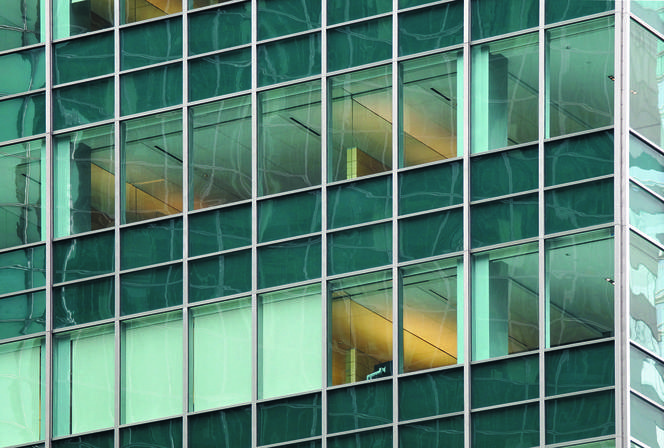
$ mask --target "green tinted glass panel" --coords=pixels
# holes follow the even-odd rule
[[[321,434],[321,394],[308,395],[261,403],[258,406],[258,440],[260,445],[264,445],[298,439],[317,436]]]
[[[113,33],[105,33],[54,44],[53,67],[54,84],[60,84],[111,73],[114,71],[114,52]]]
[[[664,4],[661,0],[635,0],[631,2],[631,12],[633,13],[660,32],[660,33],[664,32],[664,17],[662,14],[662,8]]]
[[[579,17],[600,13],[613,9],[615,5],[615,0],[546,0],[546,10],[545,15],[547,24],[572,19]]]
[[[7,54],[0,57],[0,66],[4,67],[0,74],[0,97],[43,88],[45,85],[45,69],[44,48],[36,48],[29,50]]]
[[[633,389],[639,392],[660,405],[664,405],[664,397],[661,393],[661,383],[664,378],[664,364],[659,360],[632,346],[630,349],[630,384]]]
[[[44,94],[42,93],[6,100],[0,102],[0,121],[6,124],[0,128],[0,141],[11,140],[19,138],[43,133],[45,129],[45,103]]]
[[[182,264],[162,267],[134,272],[122,275],[120,280],[121,298],[121,314],[126,315],[168,307],[182,304],[183,289]]]
[[[613,386],[615,382],[614,378],[615,374],[614,346],[611,342],[606,344],[592,345],[545,353],[546,391],[547,396],[574,392],[603,387]]]
[[[44,16],[44,2],[39,0],[28,0],[20,2],[10,2],[3,5],[2,13],[0,11],[0,51],[6,50],[39,43],[43,41],[44,35],[40,18]]]
[[[221,209],[189,216],[189,255],[193,256],[245,246],[251,244],[251,207],[247,205]]]
[[[535,356],[528,356],[474,365],[471,369],[472,387],[472,407],[476,408],[538,398],[539,394],[539,358]]]
[[[53,1],[53,33],[54,39],[58,39],[112,27],[114,23],[114,0],[98,1],[60,0]]]
[[[641,448],[645,446],[652,447],[656,447],[660,445],[661,435],[660,428],[664,427],[664,414],[660,408],[656,407],[631,393],[630,397],[631,419],[631,436],[643,443],[638,445],[632,442],[631,448]]]
[[[311,441],[305,442],[285,445],[282,445],[283,448],[319,448],[323,445],[322,444],[320,440],[315,440]]]
[[[598,393],[546,401],[546,442],[551,444],[581,439],[610,435],[615,433],[615,399],[613,390]]]
[[[320,27],[321,15],[321,2],[318,0],[258,0],[258,39],[261,40],[299,32],[314,28]]]
[[[251,290],[251,274],[252,270],[250,250],[246,250],[189,262],[189,301],[193,302],[203,300],[235,294]]]
[[[258,242],[263,242],[321,231],[321,205],[320,190],[303,193],[261,201],[258,205]]]
[[[154,22],[142,25],[121,29],[121,69],[126,70],[179,58],[182,56],[182,19],[178,17],[169,20]]]
[[[508,198],[471,206],[471,247],[478,247],[537,236],[538,230],[538,197],[536,193],[512,198]]]
[[[328,273],[333,275],[388,264],[392,262],[392,223],[385,223],[333,233],[328,236]]]
[[[370,63],[390,58],[392,53],[392,17],[386,17],[356,24],[330,29],[327,34],[328,51],[327,56],[328,70],[332,71]]]
[[[463,416],[449,418],[400,426],[399,431],[399,447],[418,448],[445,447],[446,448],[464,448],[464,435]]]
[[[392,381],[382,381],[373,383],[332,390],[328,392],[328,433],[340,432],[392,423]]]
[[[599,181],[551,190],[545,192],[545,229],[547,234],[611,222],[613,218],[614,206],[614,188],[613,179]]]
[[[262,247],[258,249],[258,280],[259,288],[263,288],[301,281],[319,278],[321,274],[321,237],[311,237]],[[283,262],[288,259],[288,263]]]
[[[399,14],[399,54],[404,55],[437,49],[461,43],[463,39],[463,1],[458,1],[445,4]]]
[[[545,185],[548,186],[611,174],[614,169],[613,157],[614,153],[614,137],[612,130],[545,143]]]
[[[418,216],[399,221],[399,261],[406,261],[459,251],[463,249],[463,214],[461,208],[448,211]]]
[[[59,328],[112,318],[115,314],[114,278],[110,277],[92,281],[71,284],[54,288],[53,293],[53,321],[55,328]]]
[[[128,23],[160,17],[169,14],[174,14],[182,11],[182,0],[162,0],[158,3],[147,0],[120,0],[120,5],[121,17],[122,23]]]
[[[400,214],[407,214],[435,208],[451,206],[462,203],[462,164],[454,161],[453,163],[441,164],[403,172],[399,174],[399,191],[400,199],[399,204]]]
[[[175,260],[182,258],[183,231],[181,218],[153,222],[143,225],[124,228],[121,233],[121,269],[128,269]]]
[[[401,421],[463,411],[463,369],[448,369],[441,371],[403,377],[399,379],[399,420]]]
[[[45,311],[46,299],[44,290],[38,292],[7,297],[0,299],[0,338],[8,338],[21,336],[42,331],[45,329],[46,315]]]
[[[203,448],[251,448],[251,407],[247,406],[239,408],[231,409],[202,414],[193,415],[188,418],[188,427],[189,446]]]
[[[664,155],[634,136],[630,134],[630,142],[629,175],[660,196],[664,197],[664,159]]]
[[[332,229],[388,218],[392,216],[392,177],[388,176],[354,182],[328,188],[328,228]]]
[[[398,2],[401,9],[412,7],[428,3],[431,1],[427,0],[399,0]]]
[[[59,129],[76,126],[113,118],[114,114],[114,78],[106,79],[60,88],[53,91],[53,112],[54,128]]]
[[[517,149],[479,157],[471,158],[471,200],[479,200],[516,193],[523,191],[536,189],[538,185],[538,147],[530,147],[525,149]]]
[[[327,7],[327,21],[328,25],[354,20],[391,11],[393,3],[389,0],[367,0],[363,1],[345,0],[336,0],[338,1],[328,2]]]
[[[264,86],[319,74],[321,70],[321,33],[314,33],[260,45],[257,50],[258,64],[258,86]],[[298,54],[297,58],[291,57]]]
[[[488,411],[472,414],[471,418],[472,430],[472,448],[490,447],[495,448],[527,448],[539,445],[539,407],[536,403],[527,405],[508,407],[493,411]]]
[[[471,3],[471,19],[472,39],[480,39],[530,28],[538,26],[539,20],[539,4],[538,0],[476,0]]]
[[[630,211],[629,209],[630,224],[661,243],[664,243],[663,223],[664,221],[664,200],[649,193],[642,188],[633,183],[630,183],[629,197]]]
[[[35,246],[4,253],[0,254],[0,294],[5,294],[27,289],[42,287],[45,285],[45,246]]]
[[[137,426],[121,428],[120,433],[120,448],[133,448],[139,446],[154,448],[182,448],[182,422],[180,418]]]
[[[199,54],[236,46],[249,43],[251,39],[251,2],[243,2],[213,9],[209,9],[196,14],[189,15],[189,55]],[[229,32],[230,28],[234,32]]]
[[[392,436],[393,438],[392,428],[364,432],[356,434],[347,435],[331,438],[329,438],[327,444],[328,448],[392,448],[393,444]]]
[[[240,50],[208,56],[189,61],[189,99],[193,101],[202,99],[250,89],[251,85],[251,48],[246,48]]]
[[[51,445],[54,448],[113,448],[114,435],[112,431],[102,433],[86,435],[53,441]]]
[[[181,103],[182,99],[182,64],[173,64],[126,74],[121,77],[121,114],[127,115],[165,107]]]
[[[53,248],[54,282],[57,283],[79,279],[112,272],[114,268],[114,232],[105,232],[97,234],[55,242]]]

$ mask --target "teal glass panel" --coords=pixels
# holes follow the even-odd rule
[[[537,193],[513,197],[471,206],[471,247],[478,247],[538,236],[538,197]]]
[[[389,171],[392,167],[392,75],[391,66],[384,66],[337,76],[329,80],[329,95],[330,101],[328,113],[328,177],[330,182],[344,180]]]
[[[188,16],[189,24],[189,55],[195,55],[250,43],[251,39],[251,1],[246,1],[199,12]],[[218,4],[227,2],[214,2]],[[229,32],[230,28],[234,32]]]
[[[189,219],[189,256],[196,256],[218,251],[233,249],[251,244],[251,208],[248,204],[227,208],[191,215]]]
[[[392,52],[392,17],[387,17],[331,29],[327,33],[327,43],[328,47],[327,58],[328,70],[333,71],[366,64],[391,58]]]
[[[442,164],[406,171],[399,173],[399,213],[403,215],[431,209],[456,205],[462,203],[463,191],[462,165],[459,161],[450,163]]]
[[[664,365],[661,361],[650,356],[633,346],[630,346],[630,384],[633,389],[660,405],[664,405],[664,394],[662,394],[662,385],[664,381]]]
[[[633,0],[630,4],[631,12],[633,13],[661,33],[664,32],[664,16],[662,13],[662,7],[664,7],[664,2],[661,0]]]
[[[5,125],[0,130],[0,141],[16,139],[42,133],[45,131],[45,98],[43,93],[42,93],[5,100],[0,102],[0,119]]]
[[[125,74],[121,78],[121,115],[128,115],[178,104],[182,102],[182,67],[179,63]]]
[[[113,448],[114,435],[113,431],[99,433],[79,436],[52,441],[51,446],[54,448]]]
[[[304,31],[314,28],[320,27],[321,17],[321,2],[317,0],[258,0],[258,39],[261,40]]]
[[[464,433],[463,416],[449,418],[423,422],[407,425],[403,425],[399,427],[399,446],[405,448],[429,448],[433,447],[460,448],[464,448]]]
[[[615,0],[546,0],[545,16],[547,24],[572,19],[579,17],[600,13],[611,10],[615,7]]]
[[[313,440],[311,441],[303,442],[299,443],[295,443],[286,445],[281,445],[281,447],[286,448],[321,448],[322,444],[320,440]]]
[[[615,399],[613,390],[591,394],[550,400],[545,403],[546,409],[546,442],[552,444],[581,439],[610,435],[615,433]]]
[[[121,41],[120,58],[121,69],[126,70],[180,58],[182,54],[182,19],[179,17],[162,21],[152,22],[142,25],[122,29],[120,36]]]
[[[321,236],[292,240],[258,248],[258,288],[264,288],[319,278],[321,274]],[[288,259],[288,263],[283,262]]]
[[[114,118],[114,78],[107,78],[101,80],[60,88],[53,91],[53,112],[54,128],[59,129],[81,125]]]
[[[545,191],[545,229],[547,234],[607,223],[613,222],[614,202],[614,186],[613,179],[598,181]]]
[[[328,218],[328,228],[333,229],[392,217],[392,176],[383,176],[360,181],[348,183],[328,188],[327,214]]]
[[[655,447],[660,446],[661,435],[661,428],[664,427],[664,414],[660,408],[656,407],[633,394],[630,394],[631,421],[630,435],[645,445],[638,445],[632,443],[632,448],[641,448],[642,446]]]
[[[431,3],[431,1],[429,0],[400,0],[398,2],[399,4],[399,8],[401,9],[422,5],[427,3]]]
[[[258,85],[263,86],[293,80],[319,74],[321,70],[321,36],[319,32],[264,44],[259,46],[257,50],[258,64]],[[293,54],[299,57],[293,58]]]
[[[55,0],[53,3],[53,15],[52,19],[53,29],[53,39],[59,39],[94,31],[112,27],[114,23],[114,0],[99,1],[61,0]]]
[[[392,381],[381,381],[372,383],[332,390],[328,391],[327,411],[328,433],[333,433],[392,423]]]
[[[539,446],[539,404],[529,404],[528,405],[516,406],[471,414],[472,432],[472,448],[490,447],[495,448],[525,448]]]
[[[533,350],[539,348],[539,319],[538,248],[536,243],[498,249],[473,255],[472,276],[472,348],[473,360],[480,360]]]
[[[478,200],[507,195],[538,188],[538,147],[529,147],[522,149],[518,149],[471,158],[471,200]]]
[[[538,26],[539,20],[539,4],[538,0],[476,0],[471,3],[471,21],[472,39],[475,40],[513,32]]]
[[[423,215],[405,219],[399,220],[399,261],[406,261],[454,252],[463,250],[463,210],[458,208],[453,210]]]
[[[207,56],[189,61],[189,100],[194,101],[250,89],[251,85],[251,48],[245,48],[240,50]]]
[[[392,347],[393,320],[392,315],[392,279],[389,271],[381,271],[328,282],[328,385],[338,385],[390,376],[393,372],[392,360],[393,356]]]
[[[321,114],[321,92],[320,81],[314,81],[259,93],[258,142],[258,193],[262,196],[319,185],[321,181],[321,135],[322,131]]]
[[[549,352],[545,353],[545,368],[546,390],[547,396],[576,392],[591,389],[615,385],[615,372],[614,349],[613,343],[605,343]]]
[[[458,368],[403,377],[399,378],[399,420],[402,421],[463,411],[463,370]]]
[[[258,403],[258,444],[264,445],[310,437],[319,436],[321,432],[321,397],[319,393],[273,401]]]
[[[54,283],[59,283],[114,272],[114,235],[112,231],[64,240],[56,241],[53,246]]]
[[[190,340],[189,380],[190,411],[197,411],[242,403],[251,401],[252,379],[252,310],[250,298],[242,298],[191,308]],[[233,427],[239,430],[238,438],[242,440],[251,434],[251,411],[246,415],[246,407],[235,412],[231,411],[225,418],[223,414],[208,414],[208,418],[202,418],[201,422],[223,421],[227,418],[237,422]],[[248,417],[248,427],[243,429],[241,422]]]
[[[313,284],[259,295],[258,326],[258,398],[269,398],[317,389],[321,389],[322,367],[322,300],[320,284]],[[288,418],[284,415],[285,420],[272,420],[262,423],[260,442],[267,444],[287,439],[265,435],[272,432],[272,427],[276,431],[282,431]],[[320,411],[319,395],[315,395],[305,399],[313,402]],[[318,417],[317,430],[308,435],[303,435],[299,437],[320,435],[320,417]],[[312,421],[312,415],[307,421]]]
[[[44,16],[44,0],[27,0],[20,2],[10,2],[3,5],[2,13],[0,11],[0,51],[36,44],[42,42],[45,37],[41,18]]]
[[[181,264],[167,266],[123,274],[120,279],[121,315],[126,315],[174,306],[182,304],[183,296],[183,276]]]
[[[46,71],[45,64],[44,48],[37,48],[13,53],[0,56],[0,65],[4,68],[0,74],[0,97],[24,92],[44,88]]]
[[[252,267],[250,250],[245,250],[189,262],[189,301],[193,302],[231,295],[251,290],[251,281]]]
[[[525,143],[537,140],[539,124],[538,71],[539,54],[537,32],[525,35],[478,45],[472,47],[471,74],[471,153],[478,153]],[[504,11],[518,1],[506,0],[486,0],[472,3],[477,6],[487,4]],[[495,19],[491,20],[498,25],[504,22]],[[522,17],[521,13],[515,13],[515,17]]]
[[[327,444],[328,448],[393,448],[393,433],[391,428],[377,430],[329,438]]]
[[[155,448],[181,448],[183,439],[182,434],[182,419],[172,419],[170,420],[162,421],[131,427],[125,427],[120,430],[120,448],[146,447]]]
[[[182,259],[183,231],[181,218],[153,222],[143,225],[123,228],[121,232],[121,269],[128,269],[175,260]]]
[[[45,264],[45,246],[34,246],[21,249],[0,254],[0,295],[11,293],[27,289],[37,288],[45,286],[45,279],[46,275]]]
[[[188,416],[188,430],[189,446],[201,448],[251,448],[251,406],[244,407]]]
[[[399,15],[399,55],[405,55],[432,50],[462,43],[463,39],[463,1],[457,1],[403,13]]]
[[[384,265],[392,262],[392,226],[390,222],[333,233],[328,236],[328,273],[332,275]]]
[[[630,183],[629,198],[629,202],[630,208],[629,212],[630,224],[661,243],[664,243],[664,201],[660,198],[655,196],[633,183]]]
[[[115,347],[114,324],[55,334],[53,344],[53,436],[61,436],[112,427],[114,423],[115,371]],[[89,445],[66,444],[62,446],[90,447],[99,446],[92,439]],[[108,444],[106,437],[102,436],[103,446]],[[110,447],[113,448],[113,439],[111,431]]]
[[[614,39],[613,16],[564,26],[547,31],[547,40],[546,57],[547,64],[546,117],[546,138],[612,125],[613,124],[614,88]]]
[[[114,69],[114,48],[113,33],[104,33],[54,44],[53,49],[53,72],[54,84],[66,83],[112,73]]]
[[[65,285],[53,288],[53,324],[56,329],[100,320],[113,318],[115,314],[115,284],[113,276],[102,279]]]
[[[634,136],[630,135],[629,149],[630,153],[629,164],[629,175],[658,195],[664,197],[664,155]]]
[[[327,7],[327,24],[332,25],[338,23],[359,19],[383,13],[390,12],[392,8],[392,2],[389,0],[367,0],[359,2],[352,0],[336,0],[338,1],[328,2]]]
[[[547,319],[546,342],[549,347],[613,336],[614,322],[614,243],[611,228],[597,231],[584,233],[548,240],[546,244],[546,313]]]
[[[37,292],[7,297],[0,299],[0,339],[21,336],[39,332],[45,330],[46,316],[46,300],[45,291],[39,291]]]
[[[258,205],[258,243],[311,233],[319,232],[321,228],[321,194],[319,189],[298,194],[260,201]]]
[[[539,394],[539,356],[526,356],[512,359],[508,359],[486,363],[477,364],[471,367],[472,395],[472,407],[477,408],[538,398]]]
[[[182,0],[163,0],[158,3],[148,0],[119,0],[121,13],[122,23],[128,23],[150,19],[172,14],[178,13],[182,11]]]
[[[566,447],[575,448],[616,448],[615,439],[609,440],[602,440],[602,441],[570,445],[566,445]],[[638,446],[632,443],[631,446],[633,448],[638,448]]]
[[[583,179],[612,174],[614,169],[614,134],[612,130],[554,141],[545,143],[545,185],[548,186],[581,180]]]

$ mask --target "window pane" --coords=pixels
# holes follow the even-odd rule
[[[318,0],[258,0],[258,39],[261,40],[299,32],[320,26],[321,14],[321,2]]]
[[[257,52],[258,56],[258,85],[262,86],[297,79],[321,73],[321,33],[311,33],[303,36],[272,42],[258,46]],[[298,54],[297,58],[291,57]]]
[[[204,57],[189,61],[189,100],[193,101],[250,89],[251,85],[251,48],[246,48],[238,50]]]
[[[399,220],[399,261],[405,261],[434,256],[463,250],[463,213],[461,208]]]
[[[391,428],[368,431],[360,433],[341,436],[328,439],[328,448],[393,448],[393,433]]]
[[[125,70],[153,64],[179,58],[182,56],[182,19],[178,17],[168,20],[148,23],[143,25],[121,29],[121,69]]]
[[[45,84],[45,61],[44,48],[36,48],[34,49],[12,53],[0,56],[0,66],[4,67],[0,74],[0,97],[33,90],[44,88]]]
[[[0,119],[5,125],[0,130],[0,141],[11,140],[19,138],[43,133],[45,129],[45,97],[43,93],[5,100],[0,102]]]
[[[437,208],[460,204],[463,196],[462,187],[462,167],[460,162],[452,162],[406,171],[399,173],[399,214],[407,214]]]
[[[614,170],[614,137],[613,130],[553,141],[545,143],[545,185],[550,186],[599,176],[612,174]]]
[[[539,446],[539,410],[538,403],[520,406],[516,406],[472,414],[471,420],[472,424],[472,448],[490,447],[495,448],[523,448]]]
[[[404,55],[441,48],[461,43],[463,39],[463,1],[458,1],[403,13],[399,15],[399,54]]]
[[[54,288],[53,293],[53,319],[55,328],[59,328],[101,320],[113,318],[115,314],[115,285],[113,276],[97,280],[76,283]]]
[[[57,89],[53,91],[53,110],[54,128],[59,129],[86,124],[113,118],[114,114],[114,85],[113,78],[100,80]]]
[[[174,14],[182,11],[182,0],[163,0],[158,3],[150,0],[119,0],[121,9],[122,23],[129,23],[163,16],[169,14]]]
[[[183,300],[183,281],[182,264],[163,267],[133,272],[122,275],[120,280],[121,298],[121,315],[127,315],[162,308],[181,305]]]
[[[328,228],[338,228],[392,217],[392,176],[384,176],[335,186],[328,188]]]
[[[114,250],[115,237],[113,232],[109,231],[55,242],[53,248],[54,282],[59,283],[113,272],[115,255]]]
[[[373,383],[331,390],[328,393],[328,432],[333,433],[392,423],[392,381],[383,381]]]
[[[613,178],[599,181],[545,191],[545,229],[547,234],[607,223],[613,221],[614,203],[614,189]]]
[[[106,33],[58,43],[54,45],[53,66],[54,84],[60,84],[111,73],[114,69],[114,50],[113,33]]]
[[[182,448],[182,423],[181,419],[172,419],[138,426],[121,428],[120,433],[120,448],[133,448],[138,446],[154,448]]]
[[[630,153],[629,166],[629,175],[647,187],[660,196],[664,197],[664,155],[634,136],[630,135],[629,149]]]
[[[662,15],[662,7],[664,4],[661,0],[633,0],[630,5],[632,14],[633,13],[660,32],[664,32],[664,21]]]
[[[328,71],[332,71],[366,64],[390,58],[392,54],[392,17],[387,17],[331,29],[327,33],[328,50],[327,55]]]
[[[537,189],[538,183],[538,147],[528,147],[477,157],[471,158],[471,200],[477,200],[517,193],[523,191]]]
[[[471,206],[471,247],[478,247],[533,237],[537,236],[538,230],[538,195],[536,193],[492,201]]]
[[[189,15],[189,54],[194,55],[250,43],[251,39],[251,2],[247,1],[204,11]],[[210,3],[228,3],[222,1]],[[230,28],[234,32],[227,32]]]
[[[449,369],[411,376],[401,377],[399,381],[399,420],[402,421],[462,411],[464,406],[463,377],[463,371],[460,367],[456,369]]]
[[[78,436],[65,439],[56,440],[52,441],[51,446],[54,448],[114,448],[114,435],[113,431],[107,431],[107,432]],[[42,445],[38,447],[34,446],[30,448],[40,448],[44,446]]]
[[[128,115],[178,104],[182,102],[182,67],[180,63],[130,73],[123,75],[120,82],[121,90],[121,115]]]
[[[658,98],[662,89],[659,83],[662,71],[660,65],[658,56],[664,49],[664,41],[632,20],[630,27],[630,92],[630,126],[660,147],[664,147],[664,140],[662,136],[664,125],[659,109]],[[651,4],[660,2],[649,2]]]
[[[526,400],[539,398],[539,358],[535,356],[527,356],[473,365],[471,369],[472,381],[472,407],[476,408]]]
[[[321,435],[321,394],[314,394],[273,401],[258,403],[258,441],[260,445],[264,445],[291,440]]]
[[[321,231],[321,194],[318,190],[292,195],[284,196],[259,202],[258,207],[258,243],[296,236]]]
[[[664,364],[660,361],[648,355],[634,347],[630,347],[630,356],[631,386],[637,391],[643,394],[660,405],[664,405],[664,391],[662,387],[664,384]]]
[[[615,0],[548,0],[546,3],[546,24],[551,23],[599,13],[613,9],[615,5]],[[635,3],[642,3],[638,1]]]
[[[538,0],[477,0],[471,3],[472,33],[472,40],[480,39],[516,31],[537,26],[539,22],[539,4]]]
[[[328,25],[354,20],[391,11],[393,3],[389,0],[366,0],[362,1],[346,0],[336,0],[338,1],[328,2],[327,7],[327,21]]]
[[[546,442],[553,444],[568,441],[610,435],[615,433],[615,400],[613,391],[597,393],[546,401]]]
[[[603,387],[614,386],[615,380],[614,343],[605,343],[547,352],[545,356],[545,364],[546,392],[547,396],[574,392]]]
[[[264,288],[319,278],[321,274],[321,236],[288,241],[267,246],[263,246],[258,249],[258,288]],[[283,262],[288,259],[288,263]]]
[[[445,447],[446,448],[464,448],[464,437],[463,416],[455,417],[400,426],[399,431],[399,447],[418,448]]]
[[[664,427],[664,416],[661,408],[656,407],[633,394],[630,395],[631,418],[631,436],[637,439],[642,443],[648,443],[648,447],[656,447],[661,445],[661,428]],[[638,448],[642,446],[632,443],[631,447]]]
[[[328,234],[328,273],[332,275],[384,265],[392,263],[392,224],[389,222]]]
[[[189,219],[189,256],[195,256],[218,251],[233,249],[251,244],[251,208],[249,204],[191,215]]]
[[[41,29],[41,22],[40,18],[44,16],[44,5],[42,0],[27,0],[19,2],[8,2],[4,4],[0,16],[0,51],[36,44],[43,41],[44,37],[44,33]]]
[[[112,27],[114,22],[113,16],[114,6],[114,0],[91,1],[69,0],[55,0],[53,4],[53,35],[54,39],[58,39],[98,30]]]
[[[45,246],[42,245],[8,252],[0,253],[0,294],[5,294],[26,289],[42,287],[45,285],[46,278],[45,261]]]
[[[175,260],[182,258],[183,231],[181,218],[153,222],[143,225],[123,228],[121,232],[121,269],[128,269]]]
[[[649,193],[634,183],[630,183],[629,197],[630,211],[629,215],[631,224],[652,238],[664,244],[664,234],[662,231],[662,223],[664,219],[664,200]]]
[[[45,291],[39,291],[37,292],[13,296],[0,299],[0,338],[7,338],[20,336],[40,332],[45,330],[46,316],[46,298]]]
[[[251,406],[237,408],[202,414],[192,415],[188,417],[189,430],[188,433],[190,447],[240,448],[251,448]]]
[[[252,277],[251,250],[244,250],[223,255],[201,259],[189,262],[189,301],[194,302],[250,291]]]

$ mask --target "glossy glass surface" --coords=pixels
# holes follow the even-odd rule
[[[45,12],[45,6],[41,0],[28,0],[20,2],[10,2],[3,5],[2,12],[0,12],[0,51],[36,44],[43,41],[44,37],[44,32],[40,18]]]
[[[327,192],[328,196],[328,228],[332,229],[388,218],[392,216],[392,177],[384,176],[340,185],[328,188]]]
[[[321,230],[321,205],[320,190],[297,194],[260,201],[258,205],[258,243],[317,232]]]
[[[114,435],[113,431],[108,431],[99,433],[85,435],[52,441],[51,446],[55,448],[113,448],[114,444]],[[42,446],[36,446],[30,448],[42,448]]]
[[[45,258],[45,246],[41,245],[7,252],[0,254],[0,294],[5,294],[28,289],[43,287],[46,281]]]
[[[328,47],[327,58],[328,70],[332,71],[366,64],[390,58],[392,53],[392,19],[387,17],[331,29],[327,33],[327,43]]]
[[[548,186],[581,180],[606,175],[612,174],[614,170],[614,139],[613,130],[589,134],[545,143],[545,185]]]
[[[319,27],[321,18],[321,2],[317,0],[258,0],[258,39],[261,40],[299,32]]]
[[[391,428],[377,430],[329,438],[327,444],[328,448],[391,448],[393,445],[393,434]]]
[[[79,279],[114,272],[114,233],[110,231],[55,242],[53,246],[53,275],[55,283],[70,281]]]
[[[463,39],[463,1],[456,1],[423,9],[406,12],[399,15],[399,54],[404,55],[437,49],[461,43]]]
[[[54,44],[53,49],[53,72],[54,84],[60,84],[111,73],[114,69],[114,50],[113,33],[110,32]]]
[[[264,288],[319,278],[321,274],[321,236],[317,236],[296,240],[292,240],[267,246],[263,246],[258,249],[258,288]],[[283,262],[288,259],[288,263]]]
[[[459,251],[463,250],[463,213],[461,208],[399,220],[399,261],[406,261]]]
[[[546,401],[546,443],[557,443],[580,439],[610,435],[615,433],[615,399],[613,390],[591,394]]]
[[[128,23],[150,19],[177,13],[182,11],[182,0],[163,0],[157,3],[149,0],[119,0],[121,13],[122,23]]]
[[[210,211],[189,216],[189,255],[193,256],[245,246],[251,244],[251,208],[247,204],[233,207]]]
[[[328,25],[354,20],[382,13],[389,12],[392,8],[392,3],[388,0],[367,0],[359,2],[352,0],[336,0],[338,1],[328,2],[327,7],[327,21]]]
[[[0,101],[0,121],[6,124],[0,128],[0,141],[10,140],[42,133],[45,131],[45,98],[43,93],[31,95]]]
[[[545,356],[546,395],[556,395],[603,387],[613,386],[615,382],[615,375],[614,344],[610,343],[599,344],[547,352]]]
[[[472,39],[475,40],[516,31],[537,26],[539,22],[539,2],[536,0],[477,0],[471,3],[471,21]]]
[[[418,448],[427,448],[439,446],[449,448],[464,448],[464,440],[463,417],[459,416],[450,418],[423,422],[407,425],[400,426],[399,433],[399,442],[401,447]]]
[[[251,250],[245,250],[197,260],[189,262],[189,301],[193,302],[226,296],[251,290]]]
[[[258,86],[265,86],[318,74],[321,72],[321,33],[313,33],[301,36],[272,42],[260,45],[257,50],[258,58]],[[294,59],[292,55],[299,55]]]
[[[399,378],[399,420],[402,421],[463,411],[463,369],[456,368]]]
[[[194,55],[236,46],[250,43],[251,37],[251,2],[247,1],[204,11],[189,15],[189,54]],[[234,32],[227,32],[232,28]]]
[[[152,22],[142,25],[121,29],[121,46],[120,51],[121,69],[125,70],[144,66],[179,58],[182,56],[182,19],[178,17],[163,21]]]
[[[471,247],[479,247],[537,236],[538,230],[538,193],[533,193],[479,204],[471,206]]]
[[[538,183],[538,147],[528,147],[477,157],[471,158],[471,200],[477,200],[517,193],[523,191],[537,189]]]
[[[546,3],[545,13],[546,23],[552,23],[576,18],[588,15],[596,14],[610,10],[615,7],[615,0],[548,0]],[[637,0],[635,3],[643,3]]]
[[[614,183],[612,179],[598,181],[551,190],[545,191],[545,229],[548,234],[584,227],[613,222],[614,204]]]
[[[189,99],[193,101],[249,89],[251,85],[251,48],[246,48],[238,50],[207,56],[189,61]]]
[[[0,56],[0,66],[4,67],[0,74],[0,97],[43,88],[45,85],[45,76],[46,72],[44,51],[43,47],[34,49],[11,53]]]
[[[129,73],[121,76],[120,84],[121,98],[121,115],[128,115],[178,104],[182,102],[182,67],[180,63]]]
[[[120,448],[133,448],[137,446],[148,446],[151,448],[182,448],[182,419],[172,419],[138,426],[121,428],[120,433]]]
[[[656,407],[633,394],[630,397],[630,404],[632,417],[630,427],[631,435],[645,445],[637,445],[632,442],[632,448],[640,448],[643,446],[655,446],[659,445],[658,431],[657,428],[664,426],[664,415],[661,409]]]
[[[107,28],[112,27],[114,23],[114,0],[89,1],[71,0],[54,0],[53,5],[53,15],[52,19],[53,27],[53,38],[58,39]]]
[[[182,245],[183,239],[182,218],[171,219],[153,222],[143,225],[124,228],[121,232],[121,269],[128,269],[175,260],[182,258]]]
[[[463,198],[462,181],[462,167],[460,162],[451,162],[453,163],[442,164],[406,171],[399,173],[399,214],[405,214],[412,213],[440,207],[445,207],[462,203]]]
[[[378,382],[332,390],[328,392],[327,411],[328,432],[333,433],[392,423],[392,381],[382,381]]]
[[[102,279],[65,285],[53,288],[53,324],[56,329],[100,320],[113,318],[115,314],[115,290],[113,277],[102,278]]]
[[[481,448],[490,446],[494,448],[523,448],[539,446],[539,411],[538,404],[528,404],[471,414],[472,432],[472,448]]]
[[[664,405],[664,368],[664,364],[660,361],[648,355],[642,351],[632,346],[630,349],[630,382],[633,389],[639,392],[660,405]]]
[[[0,299],[0,315],[2,318],[0,321],[0,339],[22,336],[29,334],[40,332],[45,330],[46,318],[46,299],[45,290],[32,293],[17,295]]]
[[[113,78],[107,78],[101,80],[60,88],[53,91],[53,117],[55,129],[61,129],[95,122],[113,118],[114,114],[114,85]]]
[[[258,436],[259,444],[263,445],[297,439],[321,435],[321,415],[322,415],[320,394],[308,395],[261,403],[258,406]]]
[[[339,274],[389,264],[392,260],[392,226],[389,222],[328,234],[328,274]]]
[[[181,264],[167,266],[123,274],[120,279],[120,315],[128,315],[182,304],[183,296],[183,273]]]
[[[632,12],[651,26],[661,33],[664,32],[664,18],[662,15],[662,8],[664,4],[663,0],[633,0],[631,3],[631,12]]]
[[[193,415],[188,418],[188,427],[189,446],[194,446],[204,448],[251,448],[251,406],[243,407],[201,414]]]
[[[664,232],[662,232],[664,219],[664,199],[651,194],[642,188],[633,183],[630,183],[629,192],[629,205],[630,203],[629,218],[630,224],[661,243],[664,243]]]
[[[538,398],[539,394],[539,358],[535,356],[527,356],[474,365],[471,369],[471,379],[472,407],[477,408]]]
[[[631,134],[629,144],[629,175],[660,196],[664,197],[664,155]]]

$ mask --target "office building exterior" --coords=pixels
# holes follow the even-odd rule
[[[0,16],[0,447],[327,448],[664,447],[664,2],[641,0],[2,0]]]

